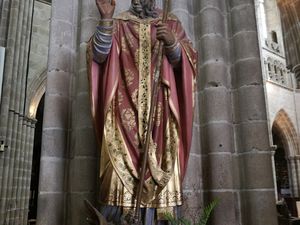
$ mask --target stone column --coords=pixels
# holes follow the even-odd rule
[[[71,120],[72,94],[71,94],[72,84],[76,62],[77,47],[76,43],[77,39],[77,19],[78,12],[76,0],[61,0],[57,1],[52,1],[52,15],[50,29],[49,54],[48,64],[47,83],[45,98],[44,120],[43,125],[42,143],[39,188],[37,225],[64,225],[66,221],[66,213],[67,207],[72,207],[66,203],[67,195],[66,191],[68,176],[67,170],[69,161],[68,159],[69,151],[69,136]]]
[[[295,196],[299,197],[300,195],[300,176],[299,172],[300,168],[300,156],[298,155],[296,156],[295,157],[296,172],[297,178],[297,195]]]
[[[7,29],[8,31],[7,21],[9,20],[10,4],[11,0],[1,0],[0,5],[0,16],[0,46],[6,47],[7,37]]]
[[[33,119],[29,118],[25,118],[27,119],[26,131],[27,129],[27,137],[25,141],[25,149],[24,147],[25,153],[25,160],[26,164],[24,167],[24,184],[22,191],[22,195],[23,197],[21,203],[21,207],[24,212],[21,216],[20,218],[24,225],[27,224],[29,208],[30,192],[31,179],[32,165],[33,153],[34,143],[35,125],[37,121]]]
[[[235,162],[233,156],[234,149],[233,140],[232,111],[232,104],[230,88],[230,76],[229,45],[227,31],[227,12],[226,1],[219,1],[203,0],[201,1],[194,1],[194,8],[198,11],[194,21],[195,27],[195,38],[199,50],[200,72],[198,79],[199,103],[199,111],[196,112],[200,114],[201,148],[202,177],[203,187],[203,191],[204,203],[200,203],[202,207],[215,199],[219,199],[220,203],[213,213],[212,224],[229,224],[234,225],[239,223],[238,213],[237,194],[235,190],[235,180],[234,168]],[[192,151],[200,152],[194,145]],[[200,134],[196,129],[194,135]],[[195,173],[196,169],[190,172]]]
[[[294,74],[295,72],[295,76],[297,84],[297,88],[300,89],[300,64],[296,65],[293,69]]]
[[[288,160],[288,165],[290,181],[290,186],[292,193],[292,197],[299,197],[299,177],[298,173],[299,169],[298,164],[299,166],[299,161],[298,157],[289,157]]]
[[[277,224],[277,216],[275,204],[275,198],[271,156],[267,122],[266,107],[263,85],[261,63],[255,14],[254,0],[228,0],[229,5],[230,27],[229,34],[231,49],[231,56],[232,66],[231,70],[233,106],[233,119],[235,144],[234,161],[235,171],[240,174],[234,177],[236,183],[237,197],[234,205],[238,205],[237,211],[240,216],[240,221],[233,224],[256,225]]]
[[[4,33],[1,33],[1,42],[6,48],[6,57],[4,70],[5,70],[3,81],[3,93],[1,101],[0,136],[1,140],[7,147],[6,151],[0,154],[0,172],[1,170],[0,197],[1,201],[0,208],[0,223],[15,224],[21,224],[20,217],[23,213],[19,201],[22,198],[20,190],[24,187],[22,182],[23,178],[22,174],[24,157],[21,144],[24,130],[23,128],[24,116],[24,105],[25,93],[26,77],[30,35],[31,22],[33,6],[33,0],[26,1],[12,0],[8,1],[6,0],[1,2],[1,11],[4,14],[0,14],[1,23],[0,28]]]
[[[98,144],[97,144],[92,123],[90,108],[89,88],[88,86],[86,60],[86,44],[92,34],[99,19],[95,1],[91,0],[87,0],[85,1],[79,1],[78,6],[80,10],[81,14],[78,14],[79,27],[80,27],[79,39],[77,40],[78,52],[76,71],[76,80],[74,80],[73,89],[74,101],[72,109],[72,128],[70,147],[70,161],[68,169],[68,185],[67,189],[68,193],[67,202],[69,206],[67,210],[67,224],[77,225],[86,224],[86,209],[84,205],[84,200],[87,199],[96,205],[98,193],[97,191],[98,171]]]
[[[271,146],[272,163],[272,167],[273,175],[274,185],[275,199],[278,200],[278,191],[277,186],[276,173],[275,158],[274,159],[276,151],[277,147],[278,146],[272,145],[274,146]]]

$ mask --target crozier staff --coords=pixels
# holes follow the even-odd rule
[[[142,192],[141,204],[144,224],[164,224],[163,217],[165,212],[176,212],[177,206],[182,205],[182,182],[186,169],[191,141],[192,129],[193,98],[194,80],[196,73],[197,55],[186,35],[179,20],[173,15],[169,15],[166,23],[161,23],[162,13],[156,6],[154,0],[132,0],[130,9],[112,18],[115,10],[115,0],[96,0],[101,18],[94,34],[89,43],[88,52],[89,77],[93,118],[100,149],[100,201],[103,205],[102,212],[105,217],[117,224],[121,224],[121,218],[124,218],[134,210],[136,198],[136,190],[139,180],[139,171],[148,125],[154,69],[158,59],[159,39],[163,42],[165,47],[162,61],[161,78],[161,85],[159,86],[156,109],[154,115],[154,125],[151,135],[144,186]]]

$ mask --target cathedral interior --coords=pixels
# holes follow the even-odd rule
[[[300,220],[300,0],[172,0],[172,11],[180,20],[199,55],[197,82],[196,86],[192,144],[187,171],[183,186],[184,203],[183,214],[188,218],[196,219],[203,207],[216,198],[220,200],[210,219],[211,225],[273,225],[298,224]],[[99,154],[91,118],[87,75],[86,54],[87,43],[92,35],[99,20],[99,15],[94,0],[0,0],[0,191],[0,225],[86,225],[85,198],[97,203]],[[116,14],[127,9],[131,0],[116,1]],[[285,215],[281,211],[284,206],[290,212]],[[157,0],[157,5],[161,7],[163,2]]]

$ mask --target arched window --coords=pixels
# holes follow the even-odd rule
[[[278,43],[278,40],[276,31],[271,31],[271,35],[272,39],[273,42]]]

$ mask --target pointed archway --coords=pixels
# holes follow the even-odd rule
[[[296,130],[294,125],[289,116],[285,110],[281,109],[277,114],[273,123],[272,130],[273,144],[277,146],[275,154],[275,162],[276,178],[277,192],[279,197],[299,197],[300,181],[300,175],[298,171],[300,167],[299,152],[299,142]]]
[[[40,165],[41,151],[42,129],[43,125],[44,105],[44,100],[45,96],[44,94],[38,105],[36,115],[36,119],[37,121],[35,129],[34,140],[33,154],[32,161],[31,177],[30,190],[30,199],[29,204],[28,219],[28,223],[31,224],[35,224],[35,223],[37,216],[38,191],[39,185],[39,175]]]

